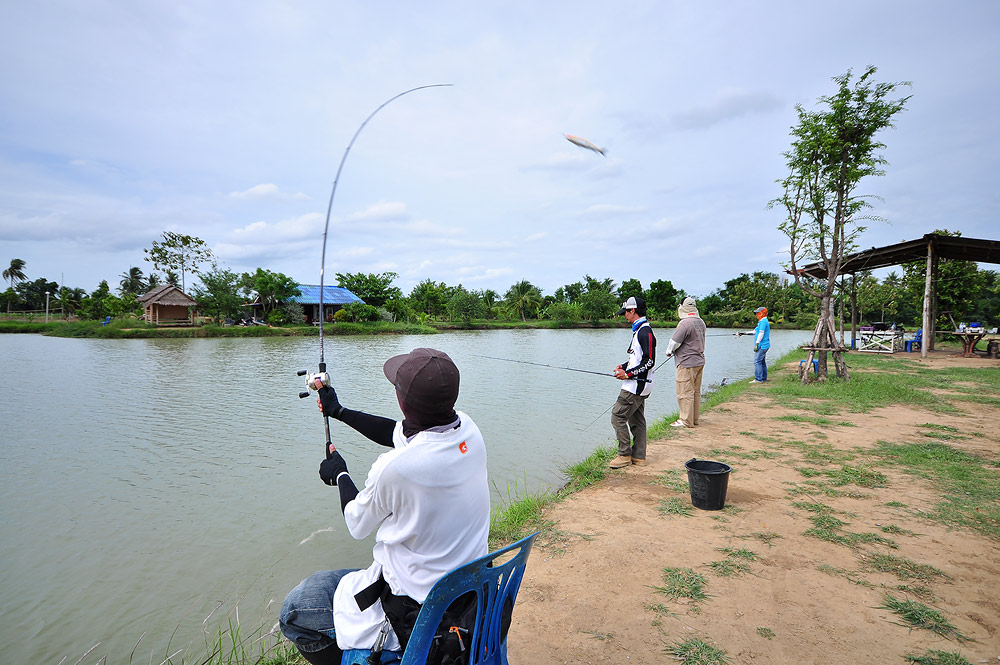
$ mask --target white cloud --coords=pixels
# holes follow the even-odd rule
[[[242,191],[235,191],[228,194],[228,198],[240,200],[248,200],[272,198],[286,200],[306,199],[308,198],[304,193],[289,194],[285,194],[281,192],[278,186],[272,183],[266,183],[257,185]]]

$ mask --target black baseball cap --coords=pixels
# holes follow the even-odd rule
[[[441,351],[429,348],[417,348],[409,353],[395,356],[385,362],[383,370],[386,377],[395,387],[402,402],[415,411],[425,413],[432,413],[452,411],[458,396],[460,377],[458,368],[447,354]]]

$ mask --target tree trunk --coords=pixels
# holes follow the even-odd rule
[[[834,304],[832,289],[828,289],[822,294],[820,312],[820,316],[812,340],[806,362],[799,366],[799,376],[801,383],[805,384],[809,382],[813,358],[818,362],[816,381],[825,381],[828,376],[828,353],[832,352],[837,377],[849,381],[849,374],[843,356],[843,347],[837,343],[836,336],[837,329],[833,310]]]

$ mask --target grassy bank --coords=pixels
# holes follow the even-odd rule
[[[132,319],[110,321],[105,327],[97,321],[24,322],[20,321],[0,321],[0,333],[30,333],[61,337],[117,339],[160,338],[265,337],[316,337],[319,333],[319,326],[223,326],[211,325],[157,327]],[[382,322],[366,323],[344,323],[328,324],[324,326],[324,336],[343,336],[385,334],[433,334],[438,331],[430,326],[417,324]]]
[[[508,489],[508,505],[495,511],[491,517],[490,542],[491,549],[513,542],[535,531],[542,531],[547,540],[559,541],[560,535],[556,527],[542,517],[546,507],[604,479],[610,474],[624,472],[611,470],[607,465],[618,452],[614,445],[600,447],[585,459],[564,470],[568,480],[564,486],[555,492],[529,493],[518,497],[515,491]],[[715,388],[702,398],[701,412],[705,413],[737,397],[752,387],[748,379]],[[678,418],[678,411],[674,412],[650,424],[647,433],[649,440],[665,440],[681,434],[676,428],[671,428],[670,424]],[[771,366],[779,366],[795,361],[804,353],[796,348],[775,361]]]

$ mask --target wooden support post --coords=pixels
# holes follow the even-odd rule
[[[933,334],[931,316],[932,286],[933,278],[933,265],[934,247],[933,240],[928,241],[927,253],[925,287],[923,302],[921,357],[925,359],[933,339]]]
[[[857,311],[856,275],[856,274],[852,274],[851,306],[851,338],[853,342],[857,337],[857,326],[858,322]]]

